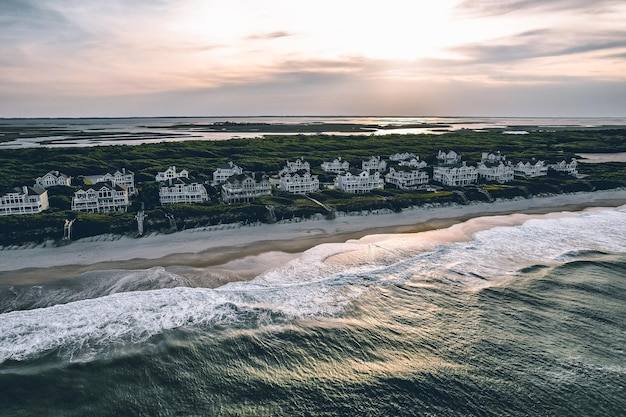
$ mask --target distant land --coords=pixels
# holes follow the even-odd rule
[[[322,134],[360,135],[417,134],[438,134],[463,131],[522,131],[600,129],[626,128],[626,118],[535,118],[393,117],[359,117],[345,116],[339,117],[317,116],[286,117],[280,116],[256,116],[252,117],[178,117],[114,118],[64,118],[0,119],[0,149],[40,146],[53,147],[66,147],[167,142],[176,142],[188,140],[226,140],[236,137],[262,137],[266,135]]]

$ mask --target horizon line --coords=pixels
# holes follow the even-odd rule
[[[230,118],[234,119],[255,118],[441,118],[445,119],[458,118],[463,118],[508,119],[607,119],[626,118],[626,115],[618,116],[484,116],[450,116],[416,115],[412,116],[402,115],[214,115],[210,116],[45,116],[11,117],[0,116],[0,120],[29,120],[42,119],[46,120],[59,119],[84,120],[85,119],[169,119],[173,118],[184,119],[203,118],[207,119],[218,118]]]

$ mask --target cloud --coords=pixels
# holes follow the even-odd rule
[[[626,61],[626,52],[622,53],[620,53],[608,55],[607,54],[606,58],[612,58],[625,59]]]
[[[472,0],[465,0],[457,6],[457,11],[474,16],[491,16],[502,15],[512,13],[519,13],[554,11],[573,10],[584,10],[588,13],[601,13],[606,11],[613,6],[618,6],[623,4],[623,0],[596,0],[592,1],[586,0],[482,0],[478,1]]]
[[[293,33],[288,32],[284,31],[275,31],[273,32],[249,35],[246,39],[251,40],[268,40],[288,37],[295,36],[295,34]]]
[[[311,2],[306,12],[291,2],[254,3],[231,2],[228,7],[197,0],[53,0],[0,0],[0,94],[4,103],[13,103],[25,113],[30,100],[34,113],[48,105],[49,113],[64,109],[81,114],[93,110],[94,115],[138,114],[145,105],[145,114],[204,114],[196,109],[211,109],[212,114],[306,113],[317,114],[342,113],[444,114],[446,102],[463,103],[472,111],[476,105],[465,94],[496,101],[499,94],[531,101],[521,86],[539,94],[539,86],[549,87],[555,95],[563,86],[580,92],[576,85],[594,86],[608,94],[605,82],[626,78],[626,33],[619,13],[595,15],[584,24],[586,16],[608,10],[624,1],[528,0],[462,2],[459,10],[466,14],[455,24],[436,24],[425,37],[394,28],[410,27],[391,19],[388,27],[363,25],[363,20],[344,19],[340,13],[334,15],[335,26],[312,15],[325,9]],[[438,37],[438,33],[451,36],[418,54],[409,51]],[[364,36],[353,24],[371,31],[372,37]],[[0,114],[11,114],[11,107],[6,104]],[[260,18],[258,10],[266,11],[266,19]],[[467,18],[470,14],[483,14],[476,19]],[[583,95],[596,97],[588,88]],[[456,114],[465,114],[454,103]],[[390,49],[400,53],[387,54]]]
[[[466,45],[453,48],[451,50],[468,58],[474,62],[489,63],[503,63],[545,57],[557,57],[603,51],[608,51],[619,48],[626,48],[626,31],[612,31],[604,33],[586,33],[582,31],[577,33],[570,33],[555,29],[543,29],[525,32],[503,38],[496,39],[487,43]]]
[[[346,74],[310,73],[287,73],[279,77],[259,82],[198,89],[173,90],[149,94],[132,94],[114,97],[71,97],[60,94],[54,97],[37,95],[10,97],[0,103],[0,114],[6,117],[37,116],[61,117],[94,116],[110,117],[121,116],[137,116],[310,115],[351,115],[368,114],[372,115],[443,116],[557,116],[623,117],[626,106],[626,85],[622,82],[601,82],[565,78],[549,85],[520,85],[500,84],[485,86],[471,82],[455,81],[436,83],[429,81],[398,81],[377,83]]]
[[[27,42],[44,40],[49,43],[61,41],[76,40],[85,35],[83,31],[61,13],[47,6],[42,2],[31,0],[1,0],[0,5],[0,41],[3,47],[10,47],[13,42]]]

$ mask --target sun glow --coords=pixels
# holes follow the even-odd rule
[[[292,57],[314,54],[318,57],[361,56],[376,59],[404,59],[409,60],[427,56],[436,56],[442,48],[457,41],[458,32],[452,19],[452,8],[458,1],[419,2],[400,0],[394,0],[383,3],[367,3],[355,1],[321,1],[287,6],[284,2],[275,0],[261,3],[244,1],[215,7],[203,2],[179,11],[172,24],[173,31],[184,36],[192,36],[196,41],[218,46],[225,45],[242,53],[249,52],[254,48],[271,51],[273,55],[280,54]]]
[[[613,1],[592,3],[566,2],[441,0],[437,1],[401,0],[368,3],[361,0],[290,1],[286,0],[195,0],[51,2],[44,0],[21,2],[0,2],[0,19],[8,30],[0,31],[0,48],[7,60],[0,68],[0,96],[19,98],[28,109],[31,97],[40,97],[53,108],[58,96],[94,98],[150,94],[205,97],[218,90],[228,91],[234,104],[244,97],[282,96],[289,107],[312,101],[301,97],[315,97],[320,107],[300,107],[324,114],[327,103],[345,103],[339,113],[353,113],[361,105],[364,93],[376,103],[391,103],[397,113],[415,113],[416,105],[447,94],[458,99],[460,89],[475,94],[474,88],[489,87],[518,90],[518,86],[552,85],[569,94],[575,79],[585,95],[595,91],[591,86],[601,86],[609,110],[623,101],[622,90],[613,86],[623,86],[626,62],[623,24],[626,6]],[[12,115],[13,101],[8,98],[3,103]],[[21,3],[39,5],[28,8]],[[165,99],[164,109],[172,105]],[[387,106],[376,111],[389,112]]]

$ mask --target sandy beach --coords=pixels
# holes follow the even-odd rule
[[[224,281],[251,278],[270,268],[294,258],[299,253],[323,243],[337,243],[377,234],[412,233],[445,228],[472,218],[516,214],[530,214],[515,218],[514,223],[520,223],[530,218],[550,213],[573,212],[596,207],[616,207],[626,204],[626,189],[599,192],[567,194],[534,198],[457,206],[434,207],[406,210],[400,213],[337,216],[334,220],[321,219],[298,222],[247,226],[233,225],[187,230],[170,234],[156,234],[138,238],[114,236],[100,236],[79,240],[65,246],[43,245],[28,245],[17,247],[7,247],[0,249],[0,285],[29,285],[76,276],[84,272],[108,269],[145,269],[157,266],[165,267],[212,268],[221,273]],[[262,259],[258,254],[273,254]]]

